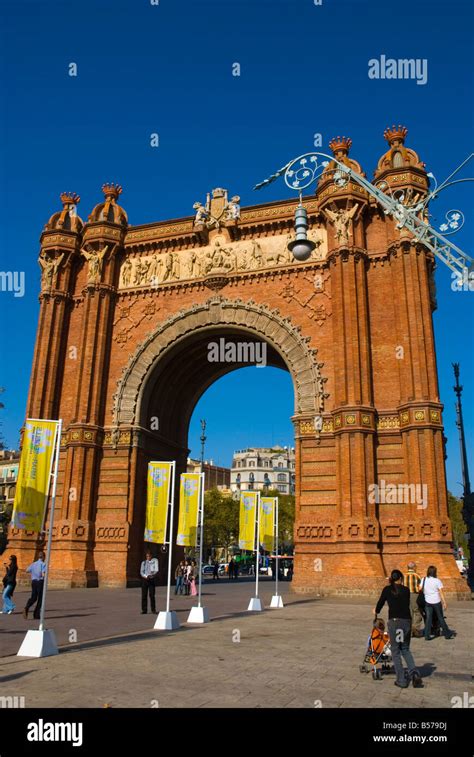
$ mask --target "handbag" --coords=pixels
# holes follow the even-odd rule
[[[423,589],[424,589],[424,584],[425,580],[424,578],[419,592],[417,598],[416,602],[418,607],[421,612],[425,612],[426,604],[426,602]]]

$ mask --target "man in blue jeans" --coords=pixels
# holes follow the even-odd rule
[[[32,591],[31,595],[27,602],[23,612],[24,619],[28,619],[29,608],[36,603],[33,615],[34,619],[40,619],[40,614],[43,594],[44,580],[46,566],[45,559],[45,553],[41,551],[38,556],[38,559],[25,570],[31,574]]]

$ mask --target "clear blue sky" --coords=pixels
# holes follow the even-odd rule
[[[58,194],[65,189],[81,194],[80,214],[84,219],[100,198],[103,181],[117,181],[124,186],[122,201],[132,224],[190,215],[193,203],[217,185],[241,195],[243,205],[287,197],[282,181],[257,195],[251,187],[292,157],[313,148],[313,133],[322,133],[325,145],[334,134],[353,137],[353,153],[370,177],[384,148],[383,129],[395,122],[409,127],[408,145],[418,150],[429,167],[441,180],[473,150],[473,0],[399,0],[395,3],[372,0],[324,0],[321,7],[308,0],[163,0],[155,7],[147,0],[73,0],[61,2],[1,0],[0,74],[3,94],[0,99],[0,269],[25,271],[27,288],[23,299],[2,291],[1,384],[6,387],[3,432],[9,445],[16,446],[25,408],[38,312],[39,271],[37,261],[39,235],[50,214],[60,207]],[[291,444],[292,389],[288,375],[278,370],[245,369],[226,377],[209,389],[197,407],[189,433],[192,452],[199,454],[197,423],[203,415],[208,420],[208,456],[228,464],[234,447],[273,443]],[[441,390],[448,441],[448,478],[451,489],[459,494],[460,473],[451,362],[461,361],[468,443],[474,451],[473,293],[450,291],[450,272],[440,265],[437,272],[438,304],[435,320]],[[428,83],[423,87],[410,80],[368,80],[368,60],[381,55],[397,58],[419,58],[428,60]],[[465,250],[473,249],[472,187],[467,185],[440,198],[431,210],[441,224],[445,211],[459,206],[472,214],[456,241]],[[150,148],[150,133],[159,133],[160,147]],[[68,76],[68,64],[77,63],[78,77]],[[241,64],[241,77],[232,77],[232,63]]]

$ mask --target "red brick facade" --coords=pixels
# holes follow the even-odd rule
[[[79,198],[63,194],[63,211],[53,215],[41,236],[43,277],[40,314],[27,411],[28,417],[64,419],[50,580],[57,586],[121,585],[136,579],[143,546],[146,468],[151,459],[176,459],[178,474],[186,469],[188,423],[198,397],[216,379],[237,366],[207,361],[207,346],[213,338],[264,340],[268,346],[268,363],[289,369],[294,382],[297,516],[295,527],[296,555],[293,588],[328,593],[371,593],[382,585],[389,571],[415,559],[420,573],[434,562],[448,592],[465,592],[450,550],[451,528],[448,520],[442,424],[432,320],[434,302],[433,261],[429,252],[399,228],[355,182],[337,188],[328,172],[321,177],[315,194],[305,200],[311,228],[318,239],[316,254],[306,263],[296,263],[284,255],[292,231],[295,199],[241,209],[240,217],[223,216],[215,226],[190,218],[132,227],[118,202],[120,187],[104,186],[105,200],[95,208],[85,225],[74,212]],[[423,194],[427,187],[426,173],[416,154],[403,146],[405,133],[388,132],[389,150],[379,162],[376,177],[392,190],[401,187]],[[371,485],[426,485],[426,502],[371,502]],[[14,531],[9,545],[24,566],[34,553],[35,536]],[[330,214],[357,206],[345,233],[338,233]],[[348,157],[349,139],[331,143],[336,156],[360,172],[360,166]],[[162,268],[161,277],[146,279],[154,265]],[[194,269],[196,255],[205,262]]]

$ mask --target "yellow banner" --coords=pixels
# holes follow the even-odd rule
[[[239,549],[255,551],[255,525],[256,521],[258,494],[257,492],[242,492],[240,502],[240,517],[239,540]]]
[[[272,497],[261,497],[260,504],[260,542],[266,551],[272,552],[274,548],[274,526],[275,512],[276,498]]]
[[[162,544],[166,542],[166,534],[168,514],[168,508],[170,497],[171,478],[175,466],[170,462],[150,462],[148,466],[147,489],[147,501],[146,518],[144,538],[146,542],[160,543]]]
[[[47,500],[58,425],[58,421],[35,420],[27,419],[25,429],[11,524],[13,527],[38,532],[42,529]]]
[[[180,475],[180,499],[178,529],[176,544],[182,546],[197,546],[197,531],[201,484],[201,477],[199,473],[185,473]]]

